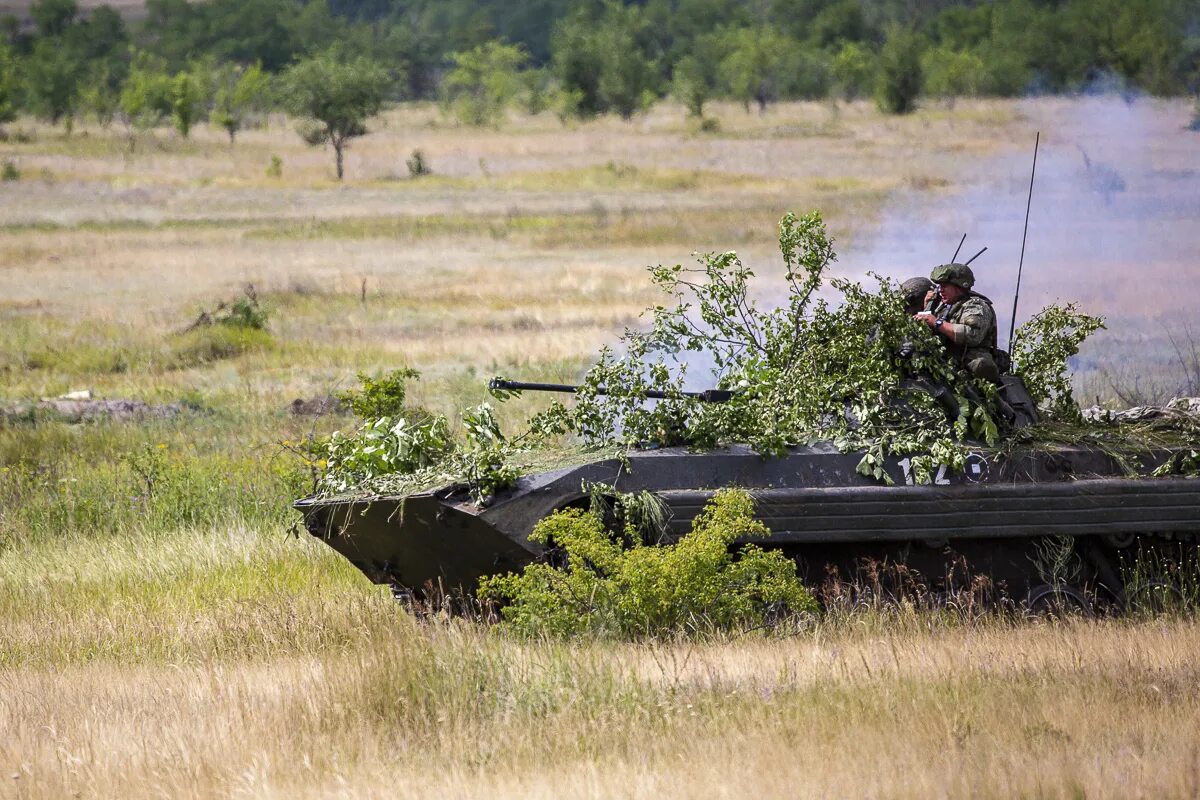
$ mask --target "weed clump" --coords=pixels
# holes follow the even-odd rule
[[[257,292],[253,284],[248,284],[243,291],[243,295],[231,301],[220,301],[212,311],[202,310],[196,319],[184,332],[189,332],[196,329],[214,326],[220,326],[237,329],[265,331],[270,317],[270,311],[259,303]]]
[[[479,596],[501,603],[504,626],[528,636],[593,636],[623,638],[690,636],[757,629],[818,610],[814,599],[797,578],[795,563],[779,552],[748,545],[731,554],[730,548],[740,537],[767,537],[771,532],[754,517],[754,501],[744,489],[719,490],[693,523],[692,530],[675,544],[649,547],[629,522],[617,538],[609,533],[600,514],[575,508],[557,512],[537,524],[531,539],[560,549],[568,565],[562,570],[547,564],[534,564],[521,573],[482,579]]]
[[[418,178],[432,174],[432,169],[427,159],[422,150],[418,149],[414,149],[410,158],[406,160],[406,167],[411,178]]]
[[[238,356],[251,351],[267,348],[274,342],[267,328],[270,311],[259,303],[256,290],[252,284],[246,287],[243,295],[230,302],[222,301],[212,310],[202,310],[198,316],[175,340],[169,365],[173,369],[186,369]]]
[[[21,176],[20,170],[15,163],[11,160],[6,159],[0,167],[0,181],[11,182],[20,180]]]

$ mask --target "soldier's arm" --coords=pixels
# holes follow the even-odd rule
[[[982,302],[970,302],[963,309],[958,321],[952,324],[945,324],[941,326],[948,331],[945,335],[957,344],[961,344],[967,347],[978,347],[986,341],[989,333],[995,325],[995,316],[990,306]]]
[[[916,318],[926,323],[936,332],[950,342],[968,347],[977,347],[986,339],[990,326],[994,325],[994,315],[990,308],[983,304],[972,303],[965,307],[957,322],[945,321],[939,322],[936,316],[927,312],[915,315]]]

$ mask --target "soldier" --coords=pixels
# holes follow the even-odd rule
[[[995,383],[999,383],[1000,373],[993,354],[997,343],[996,319],[990,299],[971,290],[975,281],[973,273],[968,266],[956,263],[938,266],[932,271],[931,280],[937,287],[937,298],[941,302],[930,311],[918,311],[913,317],[925,323],[941,336],[948,351],[973,377]]]
[[[903,299],[906,312],[911,316],[921,311],[930,309],[930,303],[934,299],[936,292],[935,286],[930,279],[923,277],[913,277],[900,284],[900,293]]]

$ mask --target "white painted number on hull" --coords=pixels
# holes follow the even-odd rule
[[[911,459],[906,458],[897,462],[903,471],[905,483],[908,485],[915,485],[916,482],[912,467]],[[947,475],[947,465],[939,464],[932,484],[940,486],[950,485],[950,481]]]

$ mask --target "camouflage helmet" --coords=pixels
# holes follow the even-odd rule
[[[976,281],[971,269],[965,264],[952,263],[938,266],[933,269],[930,277],[933,282],[939,284],[951,284],[967,290],[971,289]]]
[[[913,277],[900,284],[900,293],[906,305],[923,305],[926,294],[934,288],[934,284],[930,279],[923,277]]]

